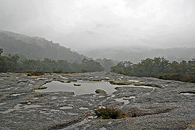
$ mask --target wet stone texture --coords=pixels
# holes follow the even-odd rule
[[[95,72],[93,73],[63,74],[47,74],[38,77],[30,76],[28,78],[27,74],[15,73],[0,73],[0,129],[5,130],[13,130],[17,129],[21,130],[40,129],[38,130],[56,129],[73,130],[77,129],[88,130],[131,130],[148,129],[152,130],[161,129],[177,129],[181,130],[186,129],[194,129],[195,115],[195,84],[183,82],[167,80],[162,80],[154,78],[144,77],[130,77],[108,72]],[[100,80],[107,82],[110,80],[131,83],[132,85],[117,86],[116,91],[111,94],[104,94],[100,93],[94,94],[76,95],[71,92],[58,91],[52,92],[35,92],[38,88],[40,89],[45,82],[68,80],[76,81],[77,80],[88,81],[92,79],[96,82],[100,82]],[[125,111],[131,117],[122,119],[98,119],[94,114],[93,110],[101,107],[116,107]]]

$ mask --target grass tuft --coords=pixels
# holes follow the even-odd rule
[[[130,83],[124,82],[120,82],[110,81],[109,80],[110,84],[119,85],[130,85]]]

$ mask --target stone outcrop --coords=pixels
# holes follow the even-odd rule
[[[191,83],[168,80],[164,80],[147,77],[130,77],[108,72],[95,72],[91,73],[65,74],[46,74],[38,77],[28,76],[22,73],[0,73],[0,123],[1,121],[0,129],[8,129],[12,130],[19,129],[66,129],[70,130],[77,129],[97,129],[116,130],[120,129],[131,130],[148,129],[152,130],[161,129],[185,129],[189,130],[194,129],[195,116],[195,84]],[[56,92],[37,92],[37,88],[48,82],[64,80],[64,76],[68,79],[83,80],[87,80],[90,82],[95,82],[89,79],[100,79],[101,83],[105,79],[109,79],[113,81],[130,83],[130,85],[116,85],[117,88],[115,92],[111,94],[95,94],[75,95],[71,92],[64,92],[60,91]],[[93,111],[93,110],[102,107],[112,107],[124,110],[130,117],[122,119],[111,119],[105,120],[101,119],[97,119]]]

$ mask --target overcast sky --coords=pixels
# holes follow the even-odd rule
[[[39,36],[60,44],[66,47],[69,47],[74,50],[81,50],[87,48],[117,47],[119,46],[126,47],[137,46],[162,47],[166,48],[171,47],[195,47],[195,0],[0,0],[0,30],[4,30],[24,34],[31,36]]]

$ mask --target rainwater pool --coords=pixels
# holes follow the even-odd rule
[[[74,92],[75,95],[92,94],[95,94],[95,90],[97,89],[101,89],[105,91],[107,94],[111,94],[116,91],[115,88],[116,87],[118,87],[118,85],[112,85],[108,82],[103,81],[99,82],[95,81],[82,81],[78,80],[80,81],[68,83],[64,83],[57,81],[53,81],[49,83],[47,83],[44,85],[43,86],[47,87],[46,89],[36,90],[34,91],[39,92],[56,92],[60,91],[69,92]],[[79,84],[82,86],[74,86],[74,84]]]

